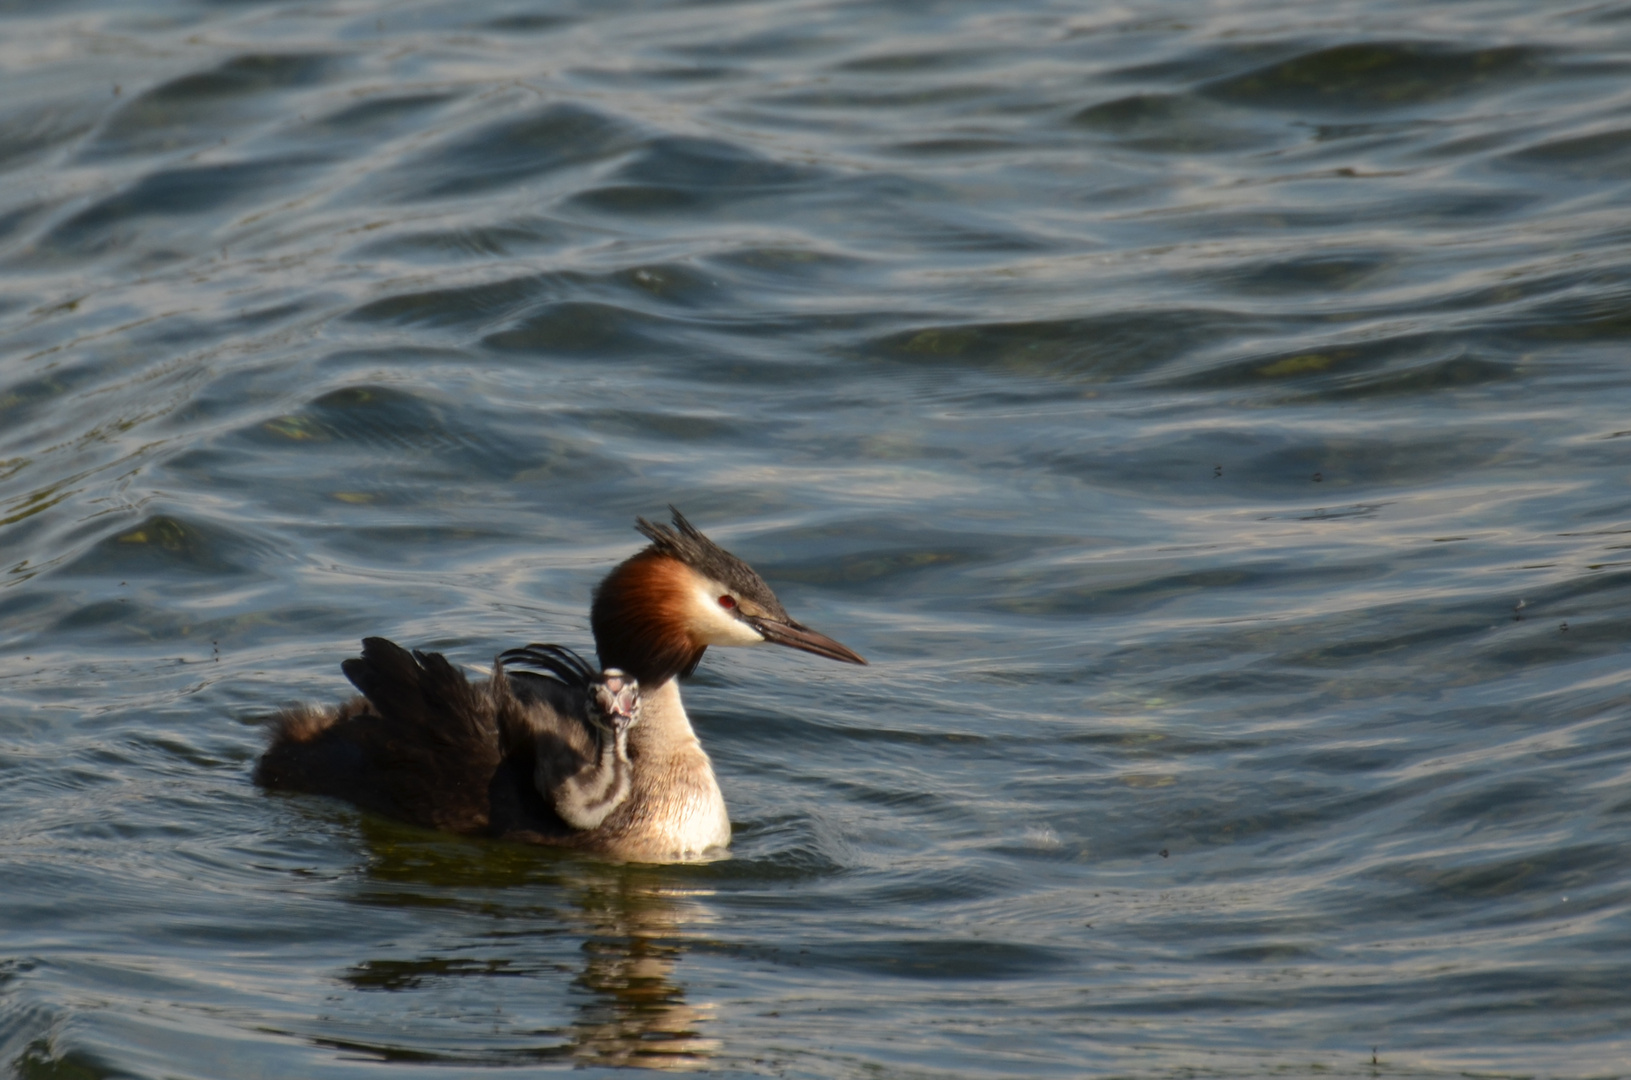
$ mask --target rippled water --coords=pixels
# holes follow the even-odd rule
[[[323,1076],[638,1065],[795,1076],[1631,1075],[1631,7],[1623,3],[1058,3],[30,2],[0,8],[0,1057],[19,1078]],[[587,646],[588,591],[668,501],[759,568],[795,614],[873,659],[863,670],[777,650],[713,650],[686,694],[733,811],[734,858],[711,866],[645,868],[416,832],[319,799],[266,796],[248,781],[264,718],[283,704],[345,693],[337,662],[376,632],[475,664],[532,639]]]

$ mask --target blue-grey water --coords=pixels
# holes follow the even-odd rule
[[[616,0],[0,1],[0,1059],[16,1078],[399,1077],[650,1067],[789,1077],[1631,1076],[1631,3],[1515,0],[635,3]],[[266,795],[249,781],[269,714],[347,693],[338,663],[376,633],[475,665],[528,640],[586,646],[589,590],[670,501],[765,575],[795,615],[871,658],[858,669],[783,650],[711,650],[686,698],[732,808],[733,858],[706,866],[640,867],[413,830],[322,799]]]

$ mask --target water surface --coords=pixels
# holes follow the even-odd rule
[[[1627,1075],[1631,1058],[1631,184],[1631,7],[1616,3],[1009,3],[133,2],[0,3],[0,1059],[18,1077],[356,1077],[643,1066],[808,1077]],[[712,650],[686,697],[732,807],[734,857],[705,867],[635,867],[414,831],[320,799],[265,796],[248,779],[270,713],[348,691],[337,664],[374,632],[476,665],[526,640],[586,646],[589,590],[670,501],[765,574],[794,614],[873,660],[855,669],[780,650]]]

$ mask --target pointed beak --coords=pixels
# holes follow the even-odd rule
[[[868,662],[861,656],[835,640],[805,627],[791,620],[781,621],[764,617],[750,616],[744,619],[768,642],[798,649],[831,659],[865,666]]]

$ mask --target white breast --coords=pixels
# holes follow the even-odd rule
[[[645,817],[652,827],[635,841],[642,852],[630,856],[662,861],[720,857],[731,841],[731,829],[727,809],[708,757],[697,739],[681,700],[677,681],[670,680],[648,694],[642,689],[641,720],[630,736],[639,739],[640,771],[660,780],[644,794],[649,803]]]

